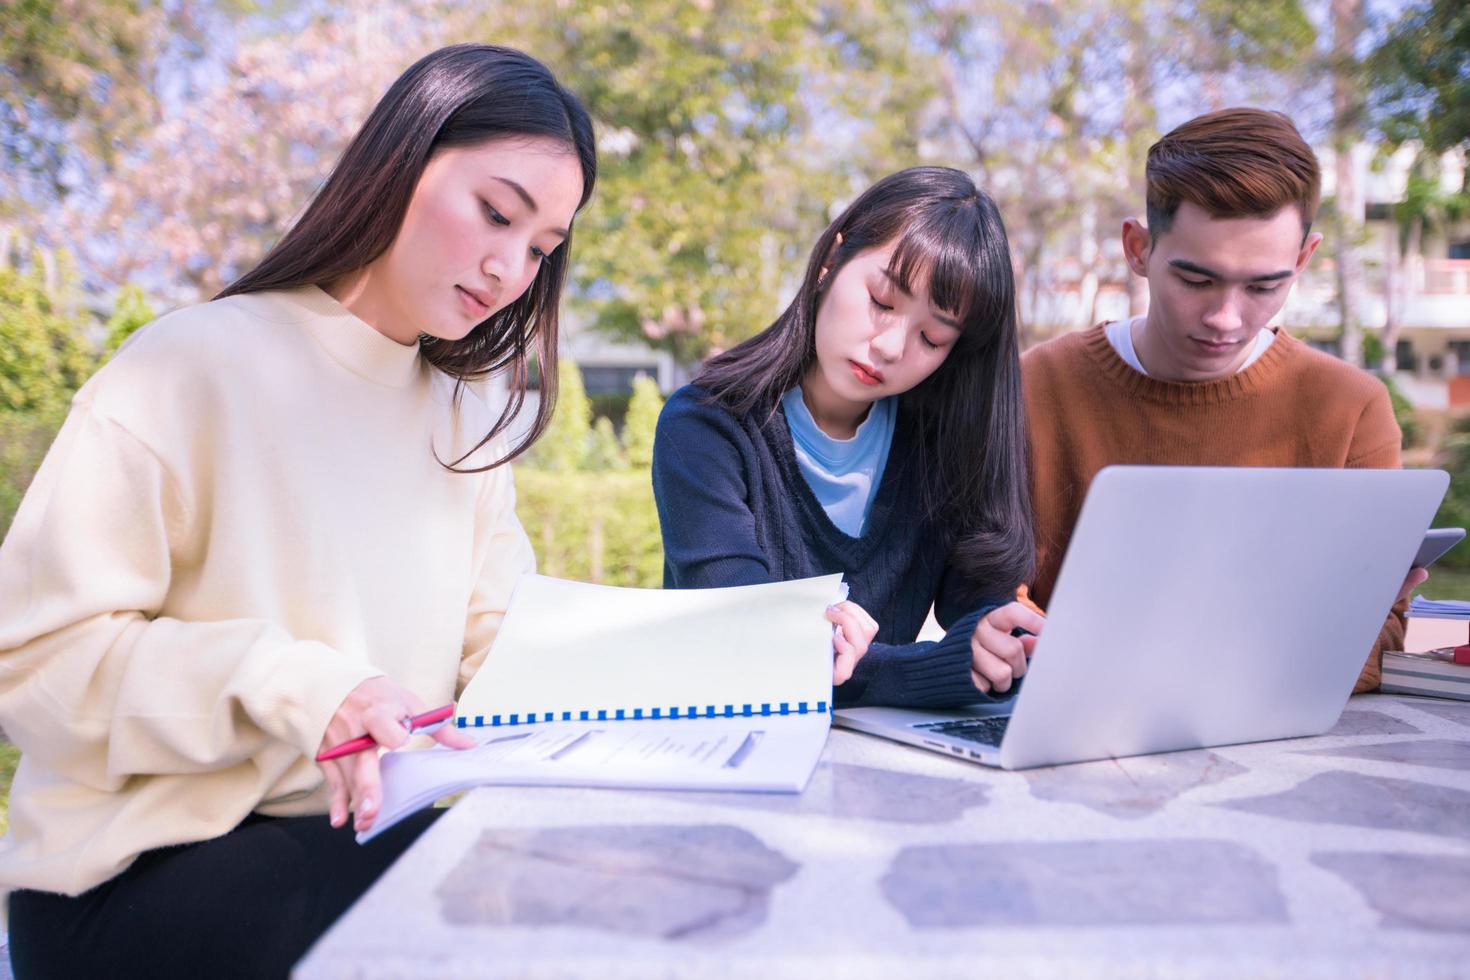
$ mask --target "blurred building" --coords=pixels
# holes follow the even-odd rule
[[[1441,408],[1470,406],[1470,220],[1446,221],[1431,208],[1416,221],[1404,206],[1416,150],[1408,146],[1386,159],[1375,160],[1371,147],[1359,146],[1353,153],[1363,199],[1353,203],[1354,211],[1364,219],[1365,238],[1360,247],[1365,279],[1362,314],[1365,331],[1392,342],[1395,381],[1411,400],[1423,406]],[[1337,353],[1339,324],[1335,263],[1331,254],[1314,261],[1283,314],[1283,323],[1324,349]],[[1467,161],[1461,152],[1443,156],[1436,175],[1439,193],[1450,194],[1462,187]],[[1327,180],[1323,196],[1332,195],[1332,153],[1319,150]]]

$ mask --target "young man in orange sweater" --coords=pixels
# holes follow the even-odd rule
[[[1290,120],[1282,114],[1254,109],[1228,109],[1192,119],[1151,146],[1147,162],[1147,226],[1130,217],[1123,226],[1123,247],[1130,268],[1149,282],[1149,313],[1052,340],[1028,351],[1021,359],[1029,432],[1039,565],[1030,598],[1046,606],[1088,486],[1096,473],[1108,464],[1141,464],[1399,468],[1401,439],[1385,386],[1369,373],[1315,350],[1267,324],[1278,312],[1323,237],[1310,229],[1319,202],[1320,174],[1317,160]],[[1354,689],[1374,690],[1380,681],[1380,651],[1403,646],[1402,601],[1427,573],[1411,571]]]

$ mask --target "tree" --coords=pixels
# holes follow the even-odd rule
[[[1422,261],[1422,241],[1426,231],[1446,230],[1470,217],[1470,192],[1463,188],[1451,190],[1445,188],[1440,177],[1438,157],[1423,151],[1422,147],[1415,154],[1406,182],[1404,198],[1392,208],[1397,232],[1387,241],[1386,272],[1384,288],[1386,316],[1380,345],[1382,356],[1378,368],[1385,372],[1397,371],[1396,346],[1403,324],[1403,318],[1413,294],[1414,283],[1418,280],[1417,267]]]
[[[134,0],[90,0],[83,11],[73,0],[14,0],[7,3],[0,31],[0,158],[0,216],[30,221],[80,188],[83,196],[121,162],[134,138],[159,122],[162,116],[160,92],[166,88],[176,97],[187,97],[191,73],[210,42],[225,33],[250,0],[171,0],[167,4]],[[56,245],[51,222],[36,221],[28,236],[45,244]]]
[[[1364,27],[1362,0],[1329,0],[1332,35],[1330,57],[1332,113],[1331,135],[1334,152],[1335,190],[1329,213],[1335,259],[1342,359],[1355,366],[1363,363],[1362,330],[1363,324],[1362,305],[1365,288],[1360,242],[1364,235],[1365,205],[1353,155],[1363,138],[1364,105],[1361,68],[1356,51]]]
[[[909,101],[931,92],[908,41],[909,13],[896,0],[643,0],[564,0],[554,6],[522,5],[460,11],[451,30],[490,35],[538,53],[587,104],[600,129],[600,171],[596,200],[578,222],[575,271],[581,305],[598,330],[668,350],[683,368],[760,330],[773,319],[833,206],[882,173],[875,168],[915,164],[919,133],[902,126]]]
[[[1470,8],[1460,0],[1419,0],[1403,12],[1369,60],[1375,117],[1390,140],[1398,145],[1411,140],[1419,142],[1431,155],[1470,145]],[[1470,190],[1470,169],[1465,170],[1465,189]]]
[[[1114,245],[1123,218],[1143,211],[1145,150],[1158,137],[1161,92],[1204,90],[1209,101],[1237,100],[1294,64],[1310,48],[1315,34],[1298,0],[1062,0],[1015,3],[998,0],[931,0],[923,5],[922,30],[937,62],[942,123],[931,128],[941,153],[972,168],[1005,217],[1017,266],[1024,330],[1093,324],[1103,288],[1112,285],[1127,288],[1134,313],[1146,309],[1146,283],[1131,278]],[[1076,295],[1071,310],[1042,308],[1049,296]],[[915,125],[923,125],[924,113],[915,111]]]
[[[288,43],[271,34],[240,44],[221,65],[221,81],[197,92],[170,115],[127,144],[127,166],[114,169],[101,179],[94,199],[69,203],[60,216],[69,238],[85,248],[84,260],[98,289],[108,291],[127,282],[148,282],[152,293],[169,306],[205,300],[257,262],[303,208],[380,95],[416,55],[437,46],[437,25],[421,16],[418,5],[376,5],[363,0],[343,0],[329,16],[318,17],[297,31]]]
[[[107,134],[121,135],[155,120],[155,104],[149,83],[150,65],[167,36],[162,5],[141,5],[130,0],[98,0],[89,4],[86,18],[76,18],[63,0],[28,0],[7,5],[5,28],[0,35],[0,135],[9,167],[16,166],[57,186],[69,138],[84,139],[89,152],[107,158],[114,150]]]
[[[1387,316],[1383,328],[1384,370],[1396,369],[1395,346],[1416,277],[1414,267],[1422,258],[1421,241],[1426,230],[1448,227],[1470,216],[1470,168],[1463,168],[1459,189],[1445,189],[1438,174],[1441,156],[1457,148],[1470,148],[1470,17],[1470,7],[1442,0],[1422,0],[1402,13],[1366,61],[1370,115],[1391,151],[1412,143],[1416,147],[1402,200],[1393,207],[1398,234],[1388,243],[1385,294]]]

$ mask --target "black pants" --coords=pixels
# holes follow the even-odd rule
[[[11,963],[16,979],[96,977],[284,977],[310,946],[443,811],[431,809],[419,812],[363,846],[355,842],[350,826],[333,830],[325,816],[286,818],[252,817],[219,839],[146,852],[120,875],[76,897],[33,891],[15,891],[9,901]]]

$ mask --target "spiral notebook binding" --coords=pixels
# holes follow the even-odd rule
[[[558,720],[567,721],[675,720],[697,718],[745,718],[787,715],[828,714],[828,701],[813,701],[711,705],[670,706],[666,709],[657,707],[624,709],[586,709],[577,711],[508,713],[487,715],[458,715],[454,722],[458,728],[481,727],[503,727],[542,724]]]

